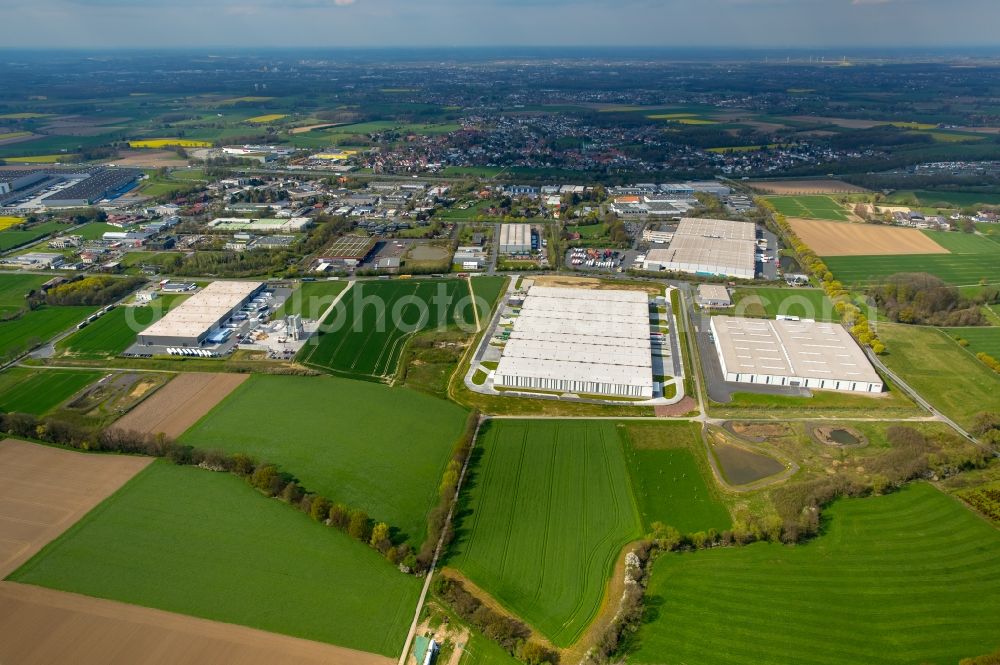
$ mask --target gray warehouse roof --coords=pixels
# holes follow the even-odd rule
[[[646,269],[650,269],[650,263],[668,270],[694,273],[717,274],[752,279],[755,273],[755,249],[756,227],[754,223],[725,220],[686,218],[681,220],[672,240],[667,249],[651,249],[646,256]]]
[[[802,321],[750,319],[726,316],[713,316],[710,323],[725,372],[878,383],[883,382],[859,346],[843,326],[837,324]]]

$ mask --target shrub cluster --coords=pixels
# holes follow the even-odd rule
[[[629,635],[637,632],[642,623],[645,611],[644,599],[650,564],[661,550],[656,540],[645,540],[626,555],[625,586],[616,614],[609,625],[600,636],[597,643],[587,652],[583,662],[601,665],[618,661],[625,649]]]
[[[557,665],[560,659],[559,654],[532,640],[532,633],[527,625],[508,616],[499,613],[486,606],[477,598],[466,590],[461,582],[443,575],[435,579],[434,586],[435,593],[446,602],[465,621],[499,644],[509,654],[528,665]]]
[[[871,289],[869,294],[883,311],[889,320],[909,324],[921,324],[951,327],[981,326],[987,323],[977,302],[962,296],[957,288],[949,285],[939,278],[927,273],[899,273],[887,277],[884,283]]]
[[[50,305],[105,305],[115,302],[138,288],[146,282],[145,278],[134,276],[122,278],[118,278],[106,275],[95,275],[71,281],[52,288],[46,291],[44,297],[44,303]]]

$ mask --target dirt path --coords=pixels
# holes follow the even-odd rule
[[[0,442],[0,579],[7,576],[149,464],[152,458],[89,454],[7,439]]]
[[[172,438],[178,437],[210,411],[241,384],[249,378],[249,374],[221,373],[187,373],[179,375],[116,422],[114,426],[119,429],[153,433],[163,433]]]
[[[48,665],[52,663],[73,663],[77,665],[199,665],[271,665],[281,663],[295,663],[299,665],[391,665],[394,661],[386,657],[229,624],[38,587],[0,581],[0,662],[22,665]]]

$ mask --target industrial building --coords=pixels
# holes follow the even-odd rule
[[[87,206],[101,200],[114,198],[128,191],[143,174],[140,169],[124,168],[101,168],[91,172],[89,176],[70,186],[52,194],[42,199],[42,204],[51,207],[68,207]]]
[[[534,286],[528,291],[504,348],[494,376],[494,387],[515,388],[600,395],[611,397],[653,398],[653,386],[648,295],[643,291],[595,290]]]
[[[725,381],[855,392],[876,393],[883,391],[883,381],[858,345],[842,325],[804,320],[767,320],[714,315],[710,325]]]
[[[501,224],[499,249],[500,253],[507,254],[529,254],[532,248],[531,224],[512,223],[510,224]]]
[[[732,299],[730,294],[728,288],[722,285],[706,284],[698,285],[695,301],[700,307],[707,308],[727,308],[733,305]]]
[[[653,249],[648,252],[642,265],[645,271],[666,271],[690,273],[709,276],[722,276],[746,279],[754,279],[755,271],[756,225],[750,222],[709,219],[683,218],[680,222],[667,249]]]
[[[209,222],[209,226],[215,230],[224,231],[266,233],[290,233],[303,231],[313,223],[309,217],[292,217],[290,218],[217,218]]]
[[[264,286],[260,282],[215,281],[173,309],[159,321],[151,325],[138,335],[138,345],[143,346],[196,347],[211,339],[222,325],[248,303]]]

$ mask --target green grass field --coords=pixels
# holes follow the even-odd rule
[[[987,254],[1000,255],[1000,243],[988,237],[976,234],[951,231],[934,231],[926,230],[922,232],[940,245],[954,254]]]
[[[707,469],[703,471],[694,455],[701,455],[700,430],[698,424],[684,423],[631,424],[621,427],[628,466],[645,530],[649,533],[652,522],[661,522],[687,534],[714,529],[719,532],[732,527],[728,510],[715,497],[706,481]]]
[[[673,665],[692,663],[725,663],[729,665],[831,665],[932,663],[936,665],[955,665],[961,658],[992,651],[1000,642],[996,619],[1000,614],[1000,533],[954,499],[923,483],[884,497],[839,501],[824,512],[830,522],[822,536],[804,545],[759,544],[662,556],[655,565],[647,594],[648,620],[633,641],[637,649],[628,662]]]
[[[0,323],[0,356],[13,352],[26,346],[45,341],[80,322],[96,310],[93,306],[46,306],[26,313],[17,319]]]
[[[470,478],[461,520],[448,562],[493,595],[496,599],[559,646],[572,644],[596,615],[610,571],[623,546],[641,535],[641,521],[633,498],[626,462],[614,423],[606,421],[503,421],[491,421],[480,434],[481,460]]]
[[[732,296],[737,315],[744,316],[774,318],[779,315],[794,316],[822,321],[838,321],[839,317],[832,303],[822,290],[806,288],[737,288]]]
[[[926,190],[900,190],[895,192],[885,200],[890,204],[898,203],[909,204],[915,201],[919,206],[953,208],[972,207],[979,205],[1000,205],[1000,195],[987,193],[965,192],[937,192]]]
[[[842,206],[829,196],[821,195],[802,195],[798,196],[770,196],[766,199],[772,204],[778,212],[789,217],[842,221],[847,221],[849,218]]]
[[[31,291],[35,290],[42,286],[49,278],[43,275],[20,273],[0,273],[0,313],[13,312],[26,308],[25,296]]]
[[[0,412],[18,412],[36,415],[43,415],[102,376],[101,372],[68,370],[37,370],[21,367],[12,367],[0,373]]]
[[[395,657],[401,647],[420,591],[420,580],[400,573],[371,549],[277,501],[266,499],[237,476],[174,465],[159,459],[10,576],[16,581],[89,595],[336,644]]]
[[[7,251],[30,243],[46,237],[55,232],[64,231],[70,228],[68,225],[55,222],[45,222],[47,223],[38,224],[27,230],[9,230],[0,232],[0,251]]]
[[[962,338],[969,342],[967,350],[973,353],[984,352],[993,357],[1000,359],[1000,327],[965,327],[943,329],[954,338]]]
[[[487,303],[488,307],[479,306],[479,315],[483,326],[487,325],[487,320],[492,313],[502,292],[506,284],[506,278],[501,276],[478,276],[471,279],[471,283],[473,291],[477,298],[481,298]]]
[[[91,222],[75,230],[72,234],[81,236],[87,240],[95,240],[102,239],[105,232],[119,232],[123,230],[119,227],[109,224],[97,222]]]
[[[155,300],[153,306],[127,307],[120,306],[103,315],[91,324],[56,343],[56,351],[84,358],[101,358],[120,355],[135,341],[137,333],[161,318],[175,305],[188,297],[181,295],[166,295]]]
[[[887,346],[888,354],[883,357],[883,362],[934,406],[963,426],[968,427],[976,413],[983,411],[1000,412],[1000,376],[988,368],[939,329],[925,327],[881,324],[877,331]]]
[[[953,285],[960,286],[977,284],[984,279],[989,283],[1000,283],[1000,261],[995,254],[985,253],[970,254],[947,254],[823,257],[824,261],[838,280],[850,287],[860,288],[879,283],[889,276],[900,272],[928,272]]]
[[[276,314],[275,318],[288,316],[294,314],[302,315],[306,319],[318,319],[326,310],[339,294],[347,288],[349,282],[343,280],[330,281],[304,282],[296,289]]]
[[[468,300],[468,286],[465,280],[395,280],[359,282],[346,295],[339,306],[324,320],[322,331],[315,343],[308,343],[299,354],[299,360],[307,365],[334,373],[354,377],[385,377],[395,375],[399,358],[406,341],[412,333],[433,328],[454,326],[458,321],[471,328],[474,323],[474,315]]]
[[[253,376],[180,438],[182,442],[204,448],[246,453],[277,464],[297,477],[307,489],[367,511],[373,519],[385,521],[419,544],[426,530],[426,515],[435,502],[437,488],[453,446],[464,427],[466,412],[456,405],[412,390],[332,377]]]

